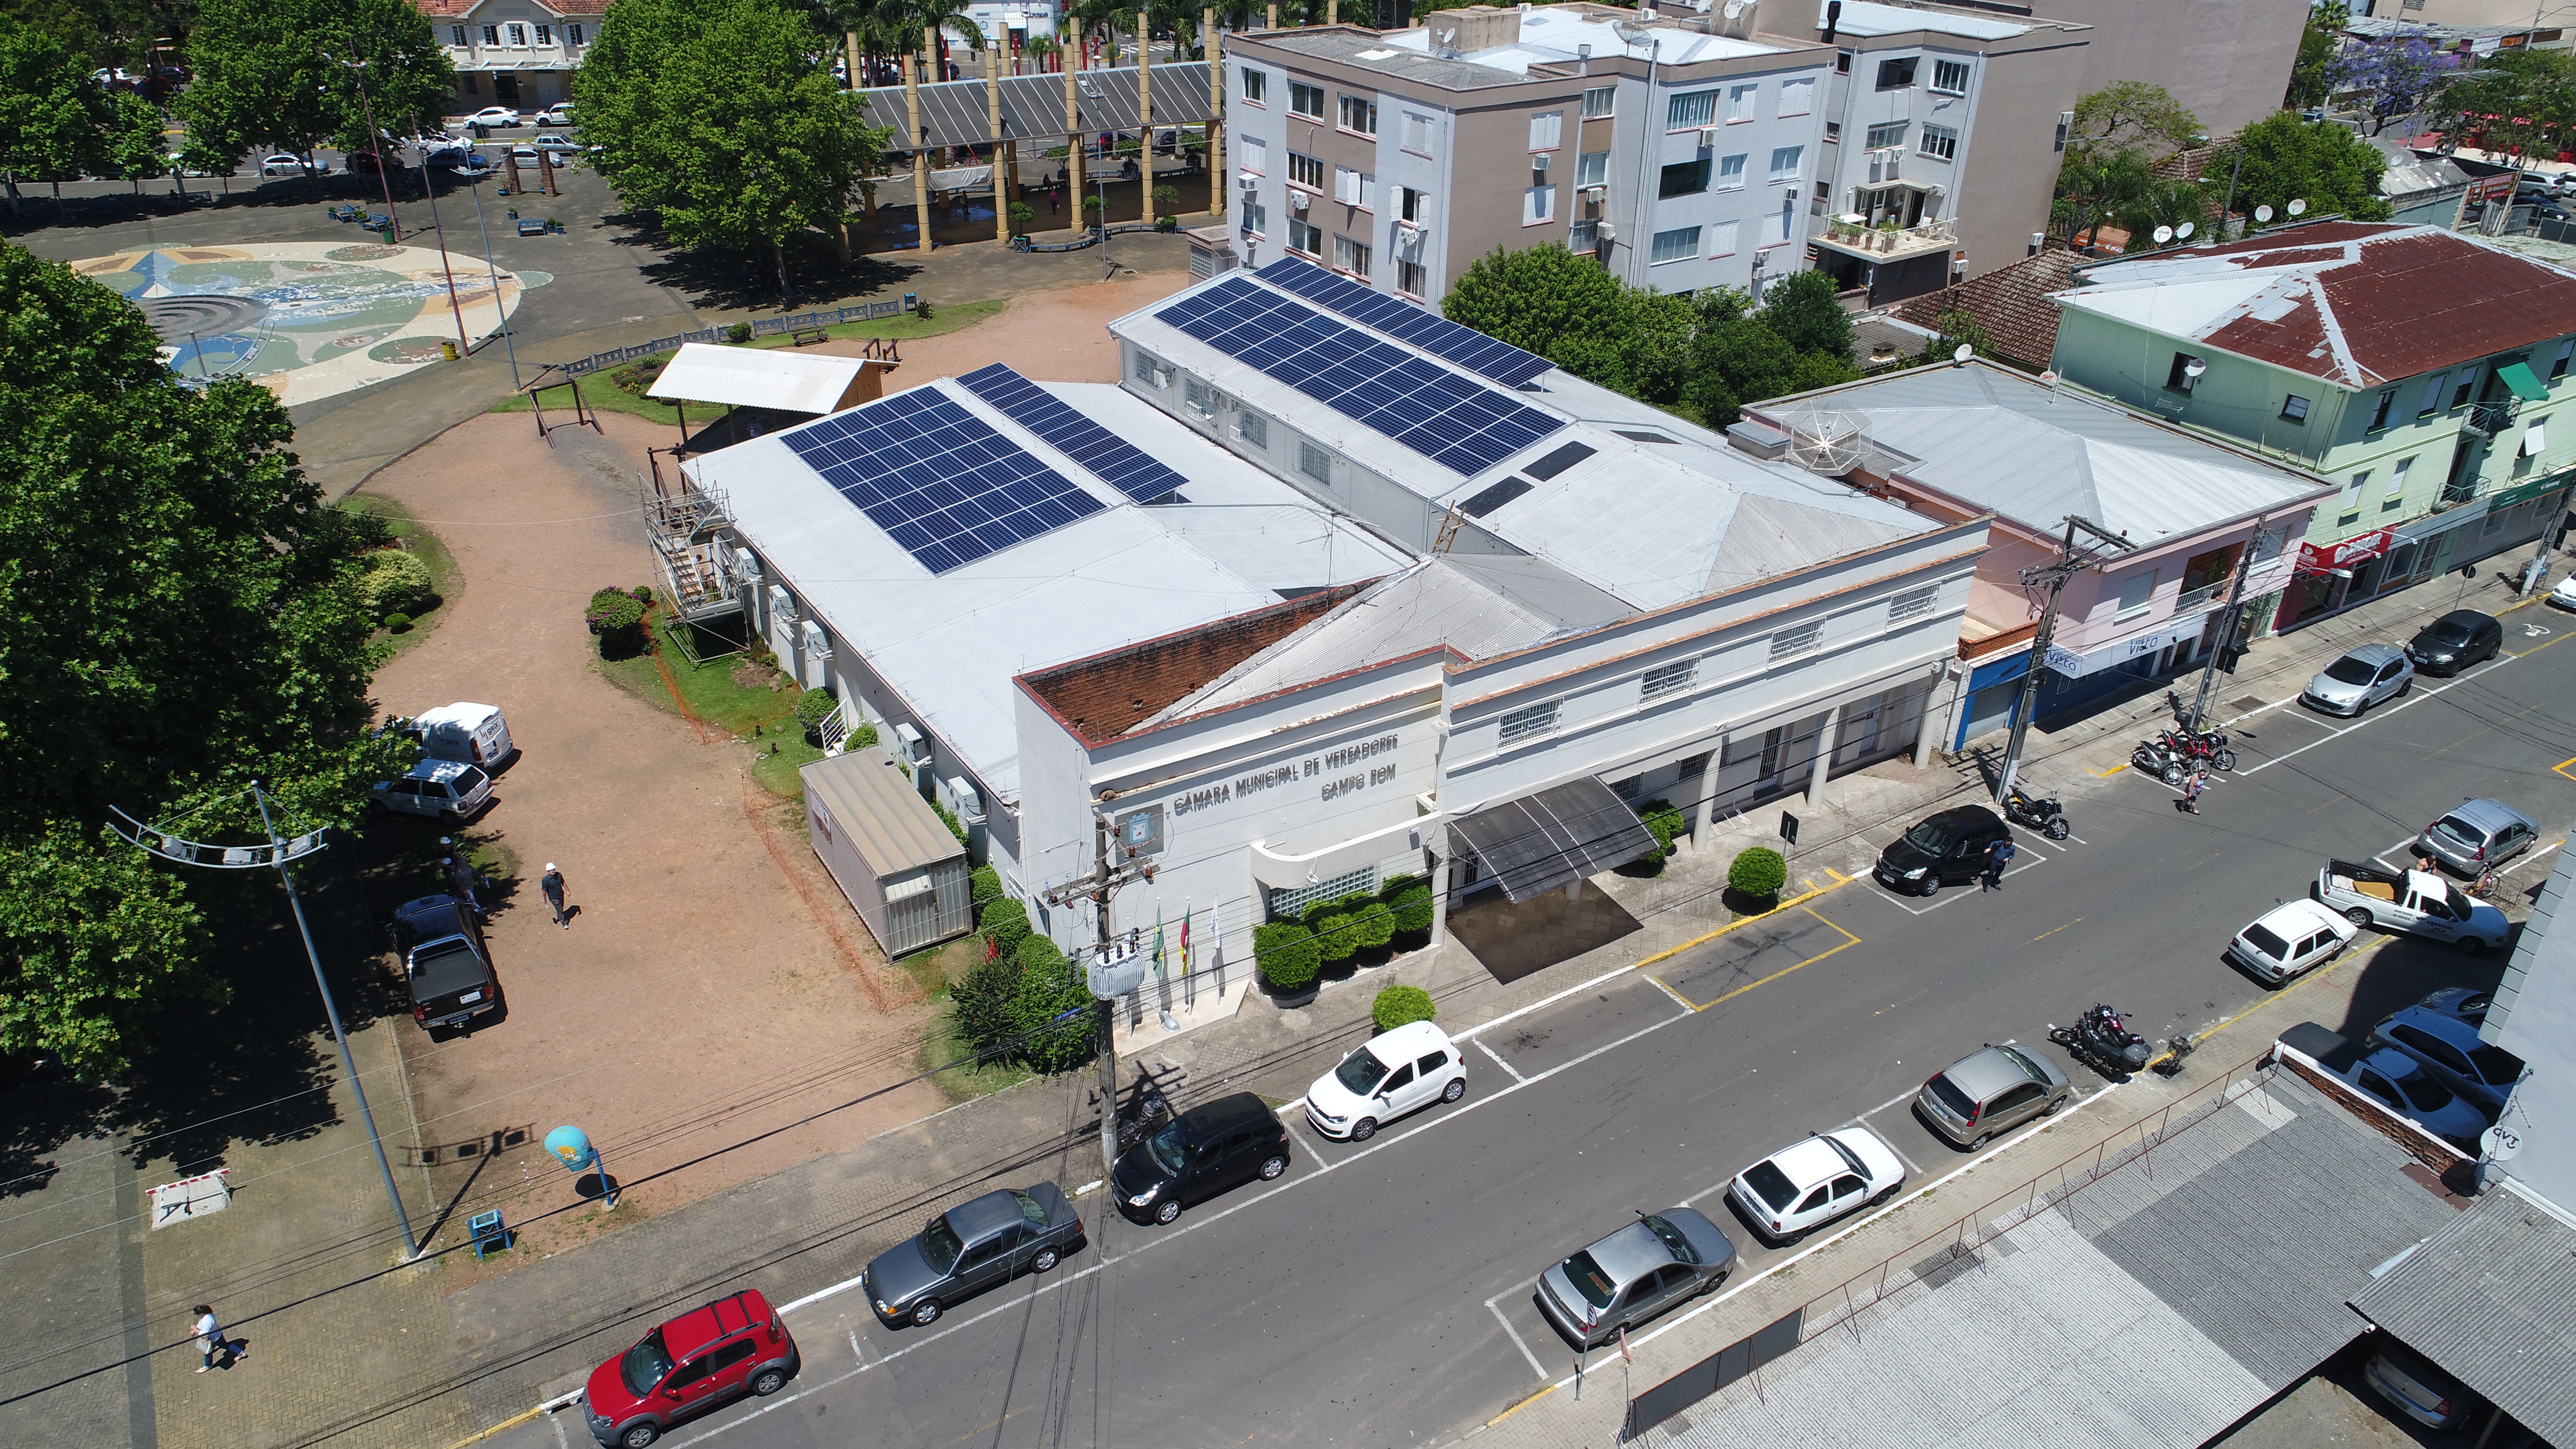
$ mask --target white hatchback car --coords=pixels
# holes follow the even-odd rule
[[[1868,1128],[1856,1126],[1809,1137],[1745,1169],[1729,1183],[1729,1197],[1758,1235],[1775,1244],[1789,1243],[1850,1212],[1893,1196],[1905,1181],[1905,1166],[1892,1147]]]
[[[469,127],[477,126],[503,128],[519,127],[523,122],[519,112],[512,108],[499,106],[485,107],[465,119],[464,124]]]
[[[2308,897],[2285,901],[2238,933],[2223,952],[2223,957],[2268,983],[2278,983],[2329,960],[2351,942],[2360,930],[2342,915]]]
[[[1387,1031],[1358,1047],[1332,1072],[1316,1080],[1305,1095],[1306,1113],[1313,1127],[1335,1140],[1365,1141],[1383,1124],[1435,1101],[1457,1102],[1467,1086],[1461,1053],[1447,1035],[1430,1021],[1419,1021]]]

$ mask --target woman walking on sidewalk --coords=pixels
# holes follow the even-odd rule
[[[2209,784],[2209,772],[2204,768],[2195,771],[2186,781],[2182,808],[2195,815],[2200,814],[2199,799]]]

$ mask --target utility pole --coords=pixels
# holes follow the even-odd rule
[[[2019,575],[2026,586],[2046,586],[2047,595],[2034,637],[2012,728],[1993,797],[1999,806],[2011,795],[2035,704],[2039,676],[2050,648],[2062,589],[2075,574],[2101,566],[2102,556],[2076,552],[2075,535],[2079,529],[2122,551],[2135,547],[2128,540],[2080,516],[2067,515],[2065,537],[2056,561],[2023,569]]]
[[[2268,519],[2258,517],[2256,530],[2247,542],[2244,555],[2240,556],[2223,610],[2224,625],[2205,665],[2194,703],[2184,724],[2187,731],[2197,733],[2203,730],[2207,716],[2206,706],[2214,687],[2214,678],[2221,662],[2233,644],[2241,623],[2239,616],[2247,576],[2251,571],[2254,555],[2269,542]]]
[[[1070,881],[1041,893],[1041,900],[1060,909],[1082,899],[1093,903],[1096,922],[1096,957],[1087,975],[1093,995],[1102,1003],[1097,1026],[1101,1107],[1101,1141],[1105,1173],[1114,1169],[1118,1155],[1116,1109],[1118,1088],[1112,1005],[1114,997],[1141,984],[1141,960],[1133,983],[1121,989],[1106,990],[1105,969],[1113,949],[1112,900],[1120,887],[1140,881],[1151,882],[1158,868],[1150,861],[1140,861],[1131,846],[1123,862],[1111,848],[1111,824],[1106,814],[1095,808],[1095,863],[1089,879]]]
[[[288,867],[289,862],[320,850],[324,843],[319,829],[289,840],[276,835],[264,792],[255,780],[248,786],[260,812],[266,845],[249,847],[203,844],[176,837],[116,811],[108,826],[123,838],[151,853],[177,863],[225,869],[248,869],[274,865],[285,886],[347,1078],[366,1127],[406,1245],[406,1262],[418,1259],[422,1252],[397,1187],[360,1078],[350,1053],[343,1028]]]

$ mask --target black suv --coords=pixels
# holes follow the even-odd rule
[[[1111,1175],[1111,1186],[1121,1212],[1132,1220],[1170,1224],[1183,1208],[1253,1179],[1276,1180],[1289,1162],[1289,1137],[1281,1120],[1258,1096],[1242,1092],[1187,1111],[1121,1156]]]
[[[1995,842],[2012,838],[2007,825],[1993,810],[1980,806],[1963,806],[1940,812],[1915,825],[1883,850],[1872,872],[1877,880],[1892,890],[1930,896],[1945,884],[1958,884],[1975,879],[1985,870],[1987,853]]]
[[[478,916],[455,896],[442,894],[416,899],[400,906],[389,929],[395,951],[402,957],[416,1021],[426,1029],[469,1028],[477,1018],[503,1009],[503,994],[492,967]]]
[[[2439,676],[2455,674],[2477,663],[2496,657],[2501,650],[2502,632],[2500,621],[2480,611],[2461,609],[2443,615],[2416,633],[2405,651],[2420,673]]]

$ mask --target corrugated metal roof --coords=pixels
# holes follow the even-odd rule
[[[2231,244],[2176,249],[2086,267],[2078,274],[2089,284],[2057,295],[2059,303],[2359,389],[2565,336],[2576,316],[2576,274],[2447,229],[2389,223],[2324,222],[2283,228]]]
[[[2491,1191],[2350,1302],[2355,1311],[2415,1349],[2550,1443],[2576,1443],[2576,1228],[2511,1191]]]
[[[869,745],[803,766],[800,771],[810,809],[819,802],[828,815],[831,829],[841,834],[880,878],[962,857],[966,852],[885,748]]]
[[[1056,73],[1000,77],[1001,139],[1035,140],[1047,145],[1060,144],[1065,134],[1065,76]],[[931,146],[980,145],[994,140],[982,77],[919,85],[922,125]],[[1137,67],[1131,65],[1082,71],[1076,81],[1089,84],[1095,94],[1076,93],[1076,104],[1084,133],[1137,128]],[[1155,126],[1197,124],[1210,118],[1206,62],[1153,63],[1151,80]],[[894,128],[893,150],[907,150],[908,109],[905,87],[896,84],[867,90],[869,124]]]
[[[2484,1040],[2501,1045],[2519,997],[2535,974],[2569,973],[2566,979],[2576,980],[2576,929],[2561,935],[2555,928],[2555,917],[2562,912],[2571,889],[2576,889],[2576,851],[2562,851],[2541,886],[2523,930],[2518,936],[2480,1033]]]
[[[775,349],[753,349],[694,343],[684,344],[648,390],[648,396],[818,414],[833,412],[868,362],[860,358],[802,354]]]

